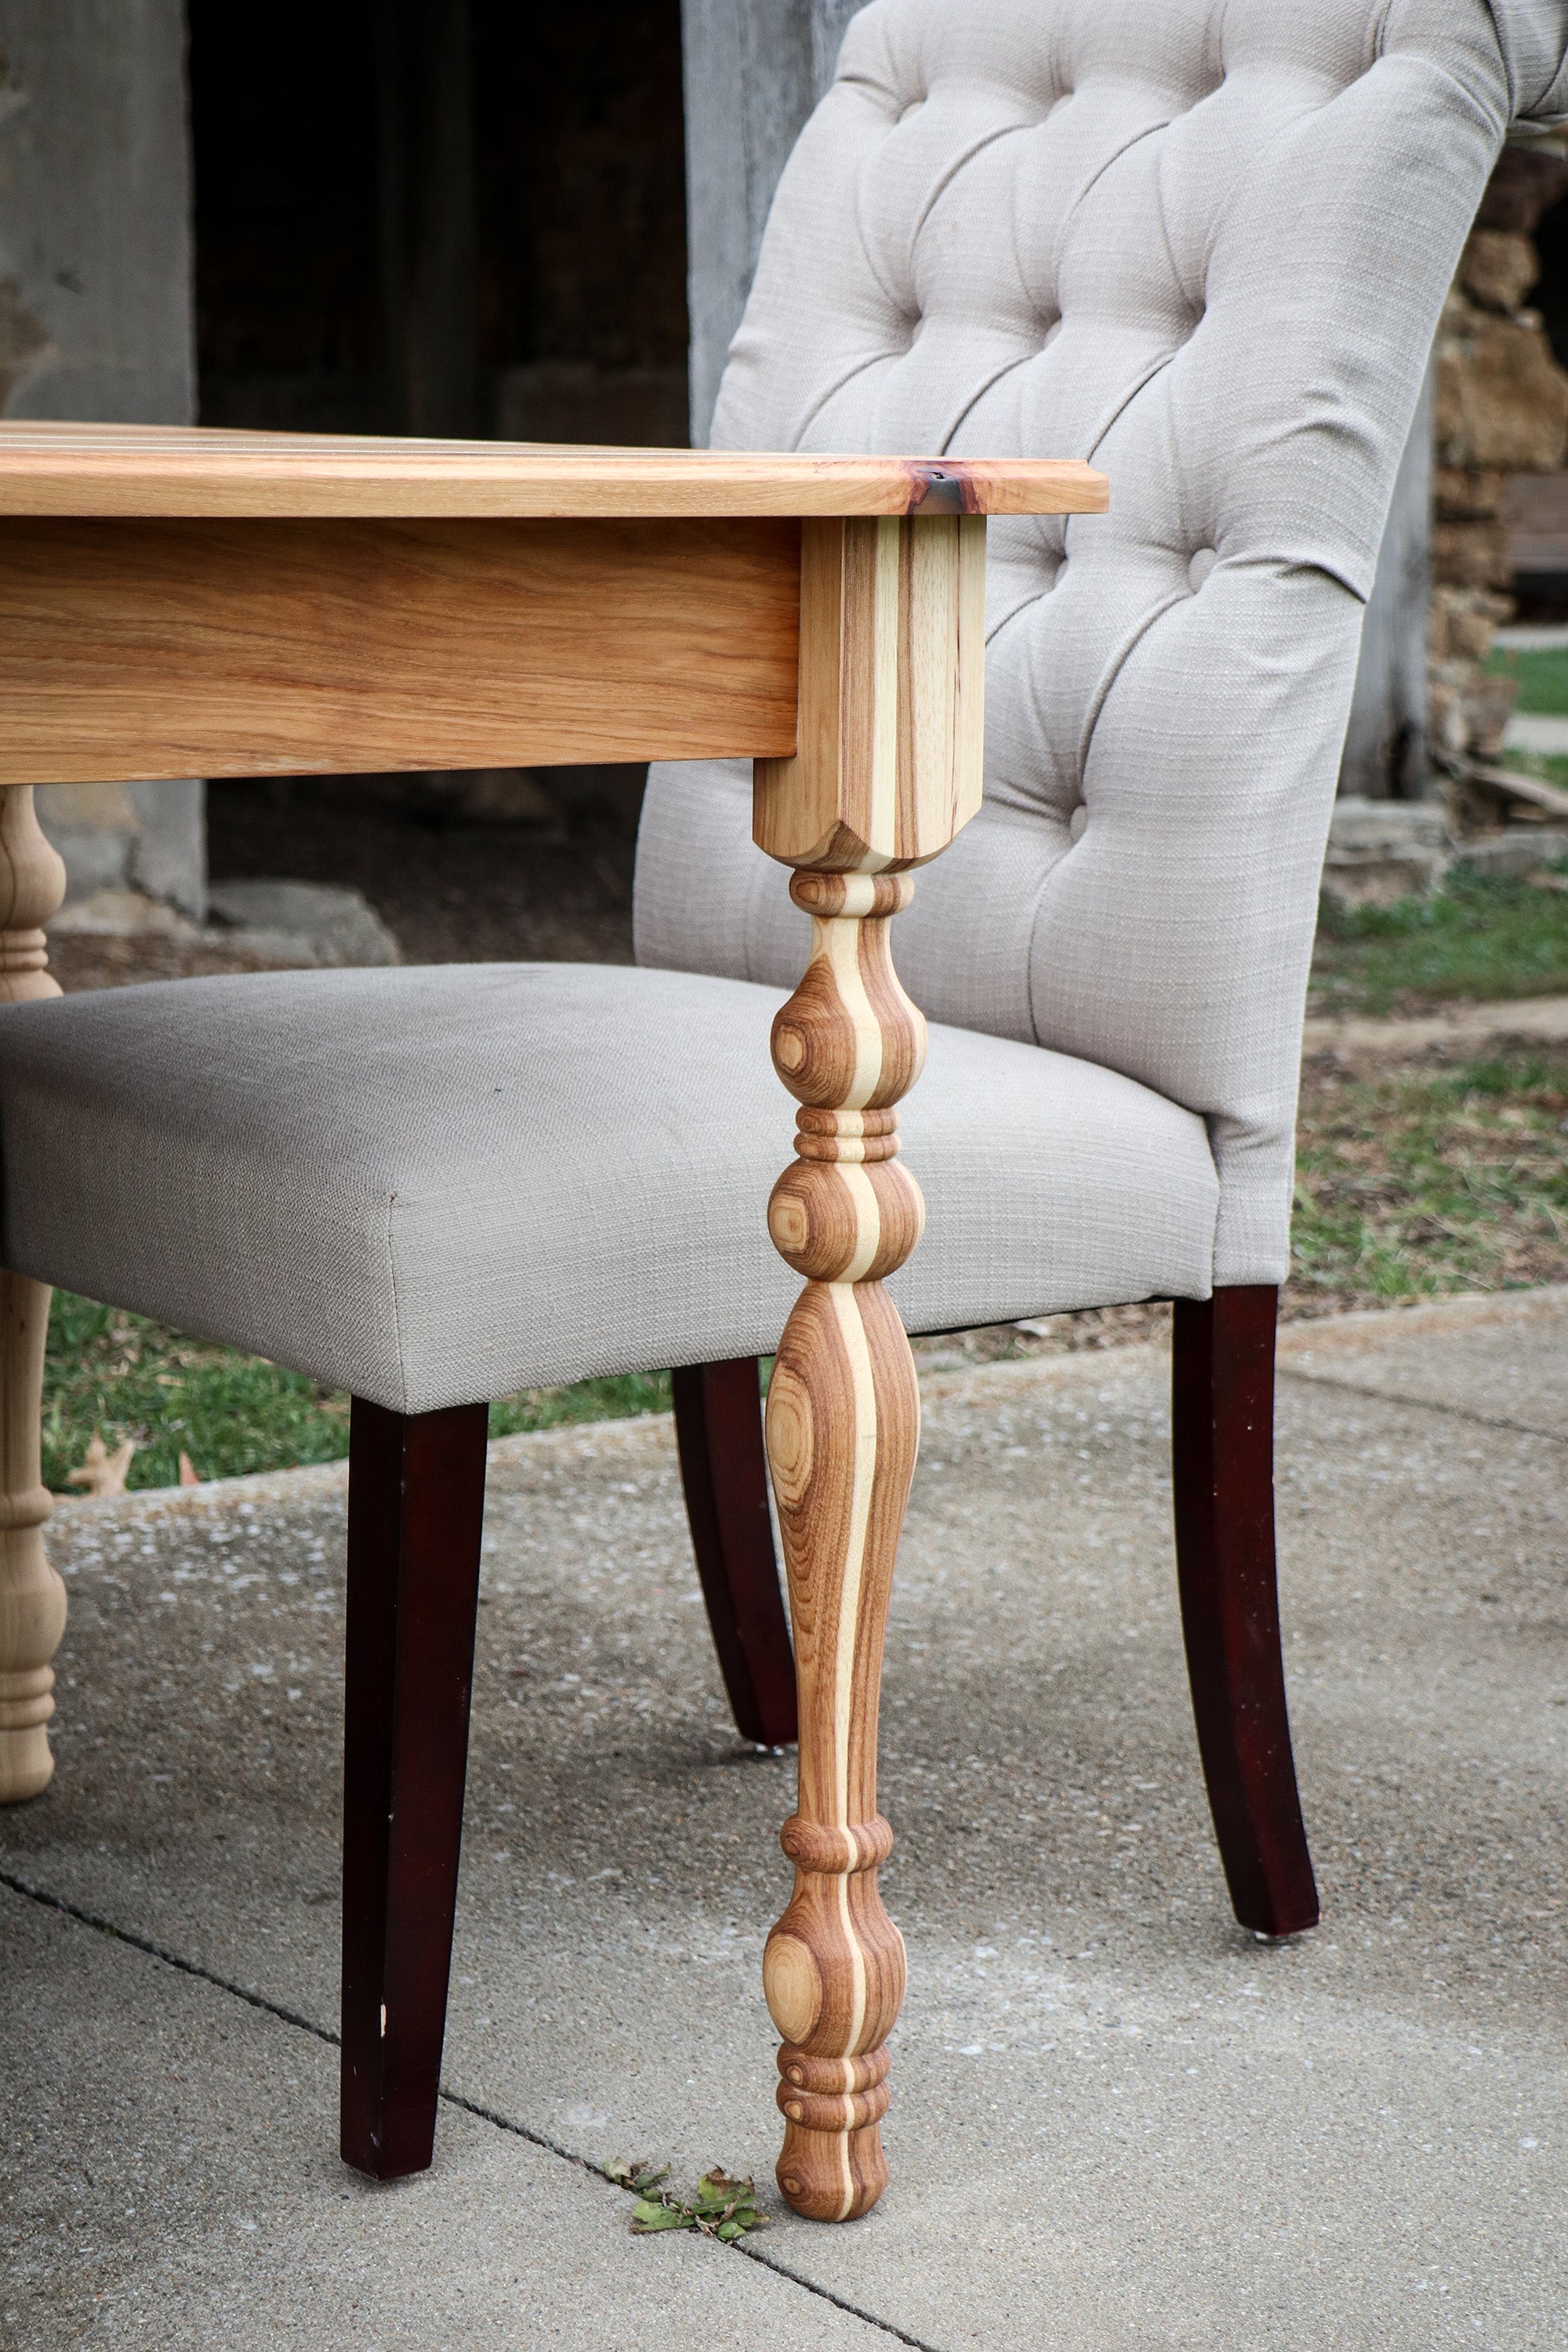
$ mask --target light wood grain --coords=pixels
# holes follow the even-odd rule
[[[0,782],[469,768],[693,757],[792,749],[795,739],[799,526],[788,520],[591,521],[121,521],[0,520]]]
[[[939,853],[977,810],[983,790],[984,643],[984,520],[977,515],[806,520],[802,526],[798,746],[789,757],[759,759],[754,772],[753,832],[759,845],[781,861],[813,869],[879,870],[918,864]]]
[[[0,513],[21,515],[242,517],[750,517],[936,512],[1044,513],[1102,511],[1108,497],[1105,478],[1079,461],[763,454],[251,433],[215,429],[14,422],[0,425]]]
[[[52,1660],[63,1633],[67,1611],[65,1586],[45,1553],[41,1529],[52,1509],[52,1499],[41,1480],[39,1435],[43,1360],[51,1293],[47,1287],[8,1271],[0,1272],[0,1802],[14,1802],[35,1796],[47,1784],[54,1768],[46,1727],[54,1712]]]
[[[53,1502],[42,1483],[40,1459],[41,1391],[50,1288],[8,1271],[0,1271],[0,1802],[18,1801],[38,1793],[54,1771],[46,1727],[54,1710],[52,1662],[67,1621],[65,1586],[46,1556],[41,1531]],[[41,832],[30,786],[0,792],[0,1005],[59,996],[59,986],[47,971],[45,925],[62,901],[66,879],[63,861]]]
[[[59,995],[59,986],[47,970],[47,940],[44,926],[61,905],[67,879],[63,860],[41,831],[31,785],[0,791],[0,1005]]]
[[[877,1866],[891,1848],[891,1831],[877,1811],[876,1749],[882,1650],[893,1566],[918,1445],[919,1403],[911,1351],[881,1280],[910,1255],[924,1223],[919,1186],[899,1162],[895,1104],[920,1074],[925,1024],[898,982],[888,950],[888,922],[913,893],[908,875],[796,874],[790,894],[813,917],[812,953],[801,984],[773,1021],[774,1068],[801,1106],[795,1160],[770,1198],[769,1231],[787,1263],[808,1278],[782,1337],[768,1392],[765,1433],[790,1586],[799,1697],[799,1795],[781,1841],[795,1867],[795,1892],[764,1951],[764,1993],[782,2036],[778,2102],[787,2125],[776,2177],[789,2203],[811,2219],[851,2219],[874,2204],[888,2179],[879,2125],[888,2105],[886,2042],[904,1996],[905,1950],[878,1894]]]

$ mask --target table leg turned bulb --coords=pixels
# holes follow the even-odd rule
[[[893,1839],[876,1805],[878,1700],[891,1578],[919,1440],[919,1400],[913,1361],[900,1318],[881,1285],[916,1246],[924,1219],[920,1188],[899,1162],[895,1104],[918,1076],[926,1047],[923,1019],[899,985],[888,951],[888,921],[913,895],[908,874],[796,873],[790,893],[814,917],[813,952],[802,982],[773,1024],[773,1065],[800,1104],[795,1163],[776,1183],[768,1210],[773,1241],[806,1283],[784,1330],[768,1393],[765,1433],[790,1586],[800,1699],[799,1800],[781,1841],[796,1871],[793,1900],[768,1940],[763,1972],[769,2010],[783,2037],[777,2099],[787,2125],[776,2177],[787,2202],[807,2218],[843,2221],[866,2212],[889,2179],[879,2128],[889,2104],[887,2038],[901,2007],[906,1972],[903,1942],[882,1906],[876,1877]]]
[[[41,1529],[53,1507],[40,1478],[39,1404],[45,1341],[51,1293],[48,1287],[6,1271],[0,1274],[0,1802],[15,1802],[36,1795],[48,1783],[54,1767],[46,1727],[54,1712],[52,1659],[63,1633],[67,1611],[65,1586],[45,1554]]]
[[[54,1713],[52,1661],[66,1622],[66,1589],[45,1553],[41,1529],[53,1507],[42,1482],[40,1454],[41,1390],[51,1289],[19,1274],[0,1271],[0,1802],[16,1802],[39,1793],[54,1771],[46,1726]],[[58,986],[47,971],[44,925],[61,902],[65,880],[63,863],[38,826],[31,786],[0,787],[0,1006],[58,995]]]

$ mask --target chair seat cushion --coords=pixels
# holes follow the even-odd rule
[[[781,992],[745,982],[664,971],[540,964],[291,972],[162,983],[9,1007],[0,1013],[4,1262],[16,1270],[264,1355],[388,1407],[412,1412],[607,1372],[650,1369],[772,1349],[799,1285],[767,1240],[764,1205],[791,1153],[794,1107],[771,1069],[767,1035]],[[1218,1188],[1203,1120],[1127,1077],[1024,1043],[933,1026],[927,1071],[903,1108],[904,1155],[928,1198],[927,1239],[890,1286],[911,1328],[937,1329],[1157,1295],[1208,1294]]]

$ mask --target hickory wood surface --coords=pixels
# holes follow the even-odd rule
[[[40,1457],[41,1385],[51,1292],[48,1287],[9,1271],[0,1271],[0,1803],[35,1796],[47,1783],[54,1769],[46,1727],[54,1712],[52,1660],[64,1631],[68,1606],[64,1583],[47,1558],[41,1531],[53,1506],[42,1481]]]
[[[906,1973],[903,1943],[879,1899],[876,1867],[890,1850],[893,1833],[877,1811],[877,1736],[882,1652],[892,1574],[919,1440],[919,1398],[910,1348],[881,1280],[910,1255],[924,1222],[920,1188],[898,1161],[895,1104],[920,1073],[925,1024],[897,982],[887,948],[888,919],[913,893],[909,876],[805,873],[795,876],[790,895],[814,919],[806,973],[773,1024],[773,1061],[799,1106],[796,1163],[781,1177],[769,1202],[769,1233],[788,1264],[807,1279],[779,1342],[766,1407],[766,1440],[788,1575],[795,1646],[799,1718],[798,1801],[780,1840],[795,1868],[794,1895],[765,1946],[763,1981],[780,2034],[778,2101],[786,2125],[776,2176],[786,2200],[806,2217],[841,2221],[868,2210],[887,2183],[879,2124],[889,2105],[887,2038],[901,2006]]]
[[[19,515],[242,517],[743,517],[906,513],[921,509],[1016,514],[1102,511],[1108,499],[1105,478],[1080,461],[717,452],[256,433],[215,428],[19,423],[0,424],[0,512]]]
[[[117,521],[0,518],[0,782],[476,768],[790,751],[795,741],[799,526],[789,520],[579,520]]]
[[[889,2104],[887,2039],[903,2001],[906,1955],[876,1884],[893,1833],[876,1808],[876,1749],[882,1649],[893,1569],[918,1446],[920,1405],[910,1348],[883,1283],[919,1244],[925,1211],[918,1185],[899,1162],[896,1104],[920,1076],[925,1025],[892,971],[888,923],[913,894],[907,867],[938,855],[980,805],[983,774],[984,520],[973,516],[917,516],[812,520],[802,523],[799,741],[792,755],[755,761],[752,834],[764,851],[796,868],[790,894],[814,922],[808,966],[772,1028],[774,1068],[799,1105],[795,1160],[769,1198],[770,1235],[805,1285],[782,1335],[768,1393],[765,1434],[791,1594],[798,1691],[800,1794],[781,1840],[796,1870],[793,1895],[764,1950],[764,1993],[784,2042],[778,2054],[785,2137],[776,2173],[784,2198],[808,2218],[842,2221],[869,2210],[889,2177],[879,2128]]]
[[[41,1391],[50,1290],[23,1276],[0,1271],[0,1803],[37,1795],[54,1770],[46,1727],[54,1711],[52,1662],[67,1619],[65,1586],[47,1559],[41,1532],[53,1503],[42,1482],[40,1458]],[[58,985],[47,972],[44,924],[62,901],[65,880],[63,863],[40,831],[30,787],[0,792],[0,1018],[5,1004],[58,995]]]
[[[760,846],[783,862],[817,868],[909,865],[936,855],[977,810],[983,791],[985,521],[976,515],[810,520],[802,524],[799,724],[797,745],[789,757],[759,759],[755,771],[754,835]]]

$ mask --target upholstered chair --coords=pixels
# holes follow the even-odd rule
[[[1444,291],[1510,119],[1568,112],[1565,0],[875,0],[849,26],[837,79],[787,166],[720,400],[714,438],[732,447],[1088,457],[1111,479],[1110,516],[994,525],[989,572],[986,803],[894,928],[901,977],[935,1025],[902,1132],[930,1213],[925,1241],[891,1286],[910,1328],[926,1332],[1150,1297],[1175,1299],[1174,1454],[1178,1571],[1203,1762],[1237,1916],[1267,1935],[1308,1927],[1318,1909],[1289,1754],[1274,1585],[1270,1425],[1275,1294],[1288,1269],[1293,1108],[1319,870],[1380,533]],[[7,1006],[0,1019],[5,1311],[35,1353],[41,1285],[58,1284],[268,1356],[351,1391],[343,2152],[383,2176],[429,2161],[457,1873],[489,1397],[583,1376],[674,1365],[679,1448],[699,1567],[740,1729],[772,1743],[794,1734],[789,1643],[769,1532],[754,1361],[774,1346],[797,1285],[769,1243],[764,1208],[788,1140],[788,1106],[768,1067],[768,1025],[807,948],[783,873],[752,847],[748,776],[724,765],[655,771],[641,826],[635,970],[494,966],[212,979]],[[1,1666],[33,1695],[0,1741],[12,1795],[47,1778],[42,1698],[59,1619],[34,1564],[35,1601],[0,1620]]]

